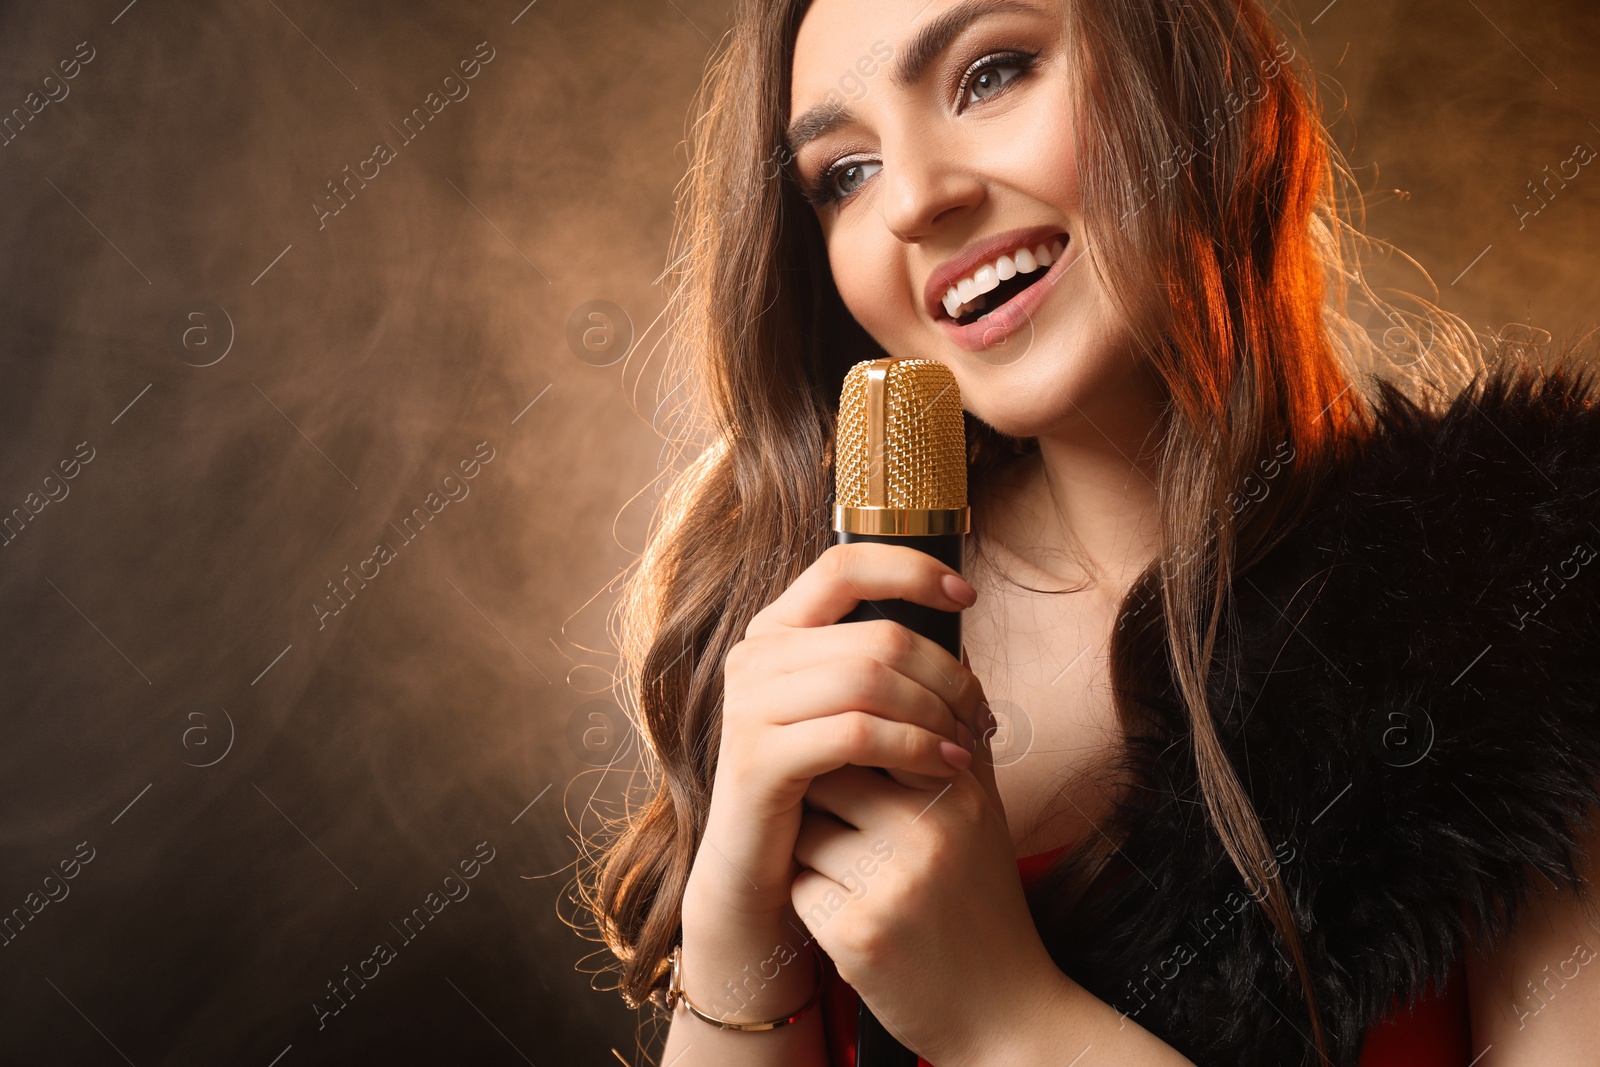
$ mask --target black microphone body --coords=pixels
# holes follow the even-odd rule
[[[857,363],[847,375],[842,393],[835,445],[836,496],[832,527],[840,544],[875,543],[905,545],[931,555],[957,573],[962,573],[964,544],[970,521],[966,498],[966,448],[960,395],[953,374],[939,361],[882,359]],[[899,599],[859,602],[839,623],[888,619],[940,645],[956,659],[961,657],[961,612],[938,609]],[[856,1067],[916,1067],[918,1054],[899,1043],[862,999],[857,1016]]]
[[[961,652],[961,611],[947,611],[900,599],[862,601],[839,621],[844,623],[885,618],[935,642],[959,659]],[[857,1016],[856,1061],[859,1067],[917,1067],[918,1055],[898,1042],[863,1001],[859,1006]],[[907,545],[934,556],[958,573],[962,571],[964,534],[916,535],[874,535],[837,531],[839,544],[863,542]]]
[[[877,601],[863,601],[838,621],[842,623],[886,618],[903,625],[908,629],[937,643],[959,661],[961,654],[961,613],[933,608],[906,600],[892,599]],[[876,535],[836,531],[839,544],[862,542],[905,545],[933,556],[959,574],[963,572],[964,534],[914,535]]]

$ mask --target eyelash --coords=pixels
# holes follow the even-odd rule
[[[971,103],[980,103],[1002,94],[1033,68],[1038,52],[1003,51],[987,54],[968,67],[963,74],[957,90],[963,108],[969,104],[966,98],[972,81],[977,75],[990,68],[1011,66],[1019,68],[1018,73],[988,97]],[[838,174],[849,167],[867,161],[848,157],[836,161],[827,167],[822,174],[802,188],[806,199],[814,206],[819,208],[848,201],[856,193],[839,194],[834,191],[834,181]]]

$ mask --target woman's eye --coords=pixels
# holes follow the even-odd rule
[[[975,102],[1000,91],[1029,66],[1029,60],[1022,57],[1009,57],[1005,59],[993,61],[977,68],[967,84],[968,92],[965,103]],[[1012,71],[1009,76],[1001,77],[1001,71]]]
[[[842,198],[851,194],[868,178],[866,168],[873,167],[882,168],[880,163],[858,162],[844,165],[837,169],[830,177],[829,183],[836,194]]]
[[[821,178],[816,179],[816,187],[804,190],[806,199],[818,207],[846,202],[869,176],[866,172],[867,166],[876,166],[882,170],[883,163],[872,163],[860,159],[856,162],[844,162],[836,163],[823,171]]]

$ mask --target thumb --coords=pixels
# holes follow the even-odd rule
[[[1000,795],[995,777],[991,741],[996,732],[986,695],[978,709],[978,729],[973,730],[976,736],[976,750],[970,770],[983,787],[992,805],[1004,821],[1005,807]],[[961,654],[961,663],[970,670],[970,663],[964,647]]]

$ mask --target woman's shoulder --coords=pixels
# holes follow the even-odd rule
[[[1377,773],[1367,799],[1379,805],[1423,800],[1409,790],[1438,790],[1459,807],[1476,790],[1530,793],[1525,774],[1573,804],[1593,797],[1596,786],[1579,784],[1584,771],[1600,779],[1600,493],[1600,394],[1595,368],[1550,370],[1509,362],[1496,366],[1441,404],[1420,404],[1385,385],[1375,405],[1374,431],[1323,489],[1305,521],[1236,584],[1234,638],[1238,663],[1259,673],[1242,694],[1284,707],[1282,713],[1252,724],[1250,743],[1278,741],[1281,754],[1315,760],[1318,740],[1343,735],[1361,755],[1351,770]],[[1412,773],[1391,776],[1389,769],[1414,766]]]
[[[1440,405],[1415,404],[1389,388],[1380,395],[1374,432],[1329,494],[1294,566],[1257,575],[1249,588],[1241,664],[1248,677],[1231,697],[1256,711],[1241,741],[1252,755],[1276,760],[1277,774],[1257,777],[1262,803],[1302,845],[1301,885],[1327,945],[1366,945],[1392,962],[1369,973],[1370,988],[1413,989],[1423,974],[1438,975],[1470,939],[1506,937],[1532,882],[1577,890],[1578,829],[1584,814],[1600,808],[1600,419],[1593,369],[1572,371],[1510,363],[1495,367]]]
[[[1277,863],[1264,877],[1282,879],[1303,928],[1323,1002],[1344,1047],[1351,1048],[1396,995],[1408,1001],[1428,977],[1441,980],[1469,942],[1506,937],[1533,883],[1576,889],[1583,815],[1600,808],[1600,486],[1600,416],[1592,374],[1544,373],[1507,365],[1436,405],[1411,402],[1395,390],[1380,394],[1372,433],[1327,482],[1302,522],[1237,580],[1207,691],[1223,749],[1259,814]],[[1221,1039],[1214,1020],[1239,1012],[1234,1062],[1273,1062],[1275,1009],[1240,1011],[1280,980],[1269,933],[1214,832],[1195,833],[1196,747],[1179,708],[1159,715],[1164,730],[1136,749],[1142,789],[1121,850],[1141,875],[1108,890],[1078,960],[1095,988],[1125,998],[1149,960],[1187,960],[1138,1018],[1162,1033],[1190,1036],[1196,1048]],[[1215,924],[1249,931],[1235,940],[1209,937]]]

